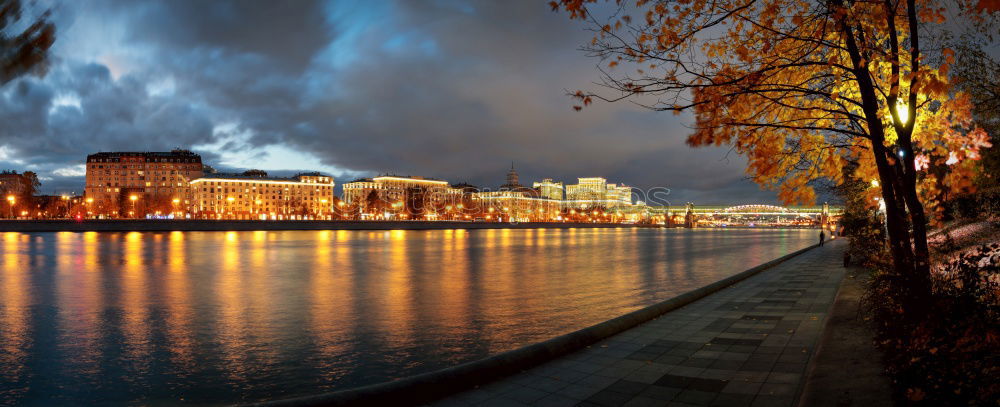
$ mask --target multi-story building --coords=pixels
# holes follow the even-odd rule
[[[185,206],[188,202],[188,182],[203,175],[201,156],[186,150],[174,150],[169,152],[104,152],[88,155],[86,164],[85,195],[89,212],[103,216],[117,216],[122,215],[141,216],[147,213],[168,212],[180,204]]]
[[[33,188],[31,184],[32,180],[28,177],[28,173],[24,174],[20,174],[15,171],[6,171],[0,172],[0,193],[4,196],[16,196],[14,197],[30,196]]]
[[[609,184],[605,178],[599,177],[589,177],[587,178],[578,178],[578,185],[565,185],[566,197],[566,205],[570,207],[603,207],[608,208],[632,204],[631,188],[625,185]]]
[[[607,184],[607,190],[606,199],[618,201],[619,205],[632,205],[632,188],[624,184],[619,185],[613,184]]]
[[[537,221],[554,221],[561,220],[561,200],[537,197],[521,191],[504,190],[506,191],[489,191],[472,193],[472,199],[478,203],[477,215],[488,221],[516,221],[520,222]]]
[[[566,200],[601,200],[606,192],[607,179],[599,177],[588,177],[586,178],[578,178],[578,184],[565,186]]]
[[[562,182],[554,182],[551,178],[547,178],[539,182],[534,182],[533,187],[539,192],[539,196],[546,199],[563,200],[564,198],[564,187]]]
[[[194,217],[224,219],[265,219],[278,220],[301,219],[331,219],[334,200],[334,178],[318,173],[303,173],[290,178],[268,177],[264,171],[253,170],[240,174],[213,174],[190,181],[191,199],[191,212]]]
[[[373,178],[360,179],[344,184],[343,198],[344,202],[360,211],[363,218],[389,219],[399,217],[432,219],[447,206],[459,203],[462,197],[463,189],[450,187],[448,181],[418,177],[386,175]]]

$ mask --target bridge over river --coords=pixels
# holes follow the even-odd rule
[[[668,226],[698,227],[738,226],[827,226],[835,224],[843,214],[843,207],[825,204],[814,206],[780,206],[761,204],[750,204],[730,206],[699,206],[692,203],[688,203],[683,206],[662,206],[650,207],[651,213],[663,216]]]

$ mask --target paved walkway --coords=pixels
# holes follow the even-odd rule
[[[800,255],[733,286],[582,350],[494,383],[461,393],[432,404],[439,406],[791,406],[796,404],[807,365],[819,340],[826,316],[844,273],[841,263],[845,240],[839,239]],[[744,269],[753,265],[737,265]]]

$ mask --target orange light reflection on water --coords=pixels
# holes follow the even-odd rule
[[[25,249],[29,236],[7,231],[3,236],[2,273],[0,273],[0,325],[0,365],[0,378],[4,382],[13,383],[24,377],[26,369],[24,363],[28,353],[27,345],[32,341],[28,315],[31,299],[31,289],[29,260]],[[28,389],[9,389],[11,393],[9,397],[16,399]]]
[[[163,285],[163,304],[167,311],[165,317],[165,335],[167,339],[166,349],[171,355],[171,359],[180,371],[191,371],[197,367],[196,352],[197,343],[195,339],[194,325],[195,311],[193,307],[193,287],[188,263],[187,250],[188,240],[185,232],[169,232],[166,240],[158,250],[166,253],[166,272],[159,276]]]
[[[124,357],[133,362],[130,367],[137,373],[145,373],[149,367],[150,357],[153,347],[150,336],[152,328],[149,319],[150,305],[149,278],[144,250],[146,243],[143,233],[137,232],[128,232],[124,236],[123,266],[120,275],[120,307],[122,315],[121,329],[125,340],[125,348]]]
[[[767,237],[774,232],[611,229],[386,231],[330,231],[31,234],[5,233],[0,236],[0,380],[36,388],[52,384],[37,380],[39,366],[59,366],[43,373],[62,383],[82,383],[89,387],[73,396],[112,392],[116,386],[150,385],[128,392],[157,392],[160,401],[180,392],[210,399],[217,393],[225,393],[221,403],[258,400],[267,397],[300,395],[281,386],[306,382],[311,389],[336,389],[369,383],[372,377],[389,379],[475,359],[575,330],[690,290],[812,242],[812,232]],[[42,306],[55,310],[55,324],[29,311],[36,301],[53,301]],[[56,347],[38,351],[32,342],[40,330],[50,330],[45,338]],[[100,383],[129,374],[129,383]],[[133,399],[114,399],[122,404],[142,404]],[[46,362],[27,363],[32,357]]]

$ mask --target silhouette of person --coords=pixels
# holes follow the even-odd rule
[[[819,236],[819,246],[823,246],[825,238],[825,234],[823,230],[821,229]]]

